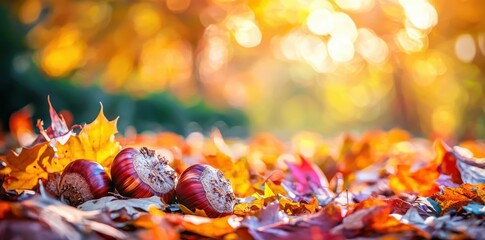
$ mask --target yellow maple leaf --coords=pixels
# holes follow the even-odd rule
[[[7,189],[31,189],[38,183],[38,179],[41,178],[47,179],[48,173],[63,170],[57,159],[54,158],[54,151],[48,142],[43,142],[45,143],[38,144],[30,148],[23,148],[19,154],[13,151],[9,152],[6,157],[6,163],[11,172],[10,173],[5,184]]]
[[[240,203],[235,205],[234,210],[234,214],[242,216],[250,214],[253,214],[260,211],[263,207],[265,202],[264,199],[256,199],[249,203],[247,202]]]
[[[314,197],[307,203],[303,201],[299,202],[295,202],[289,198],[284,196],[281,196],[279,200],[279,206],[281,210],[290,215],[298,215],[310,213],[315,213],[315,212],[319,205],[318,204],[318,200]]]
[[[113,159],[120,150],[121,148],[119,142],[115,141],[114,135],[118,132],[116,126],[118,118],[110,121],[106,118],[103,112],[103,106],[101,105],[100,111],[96,119],[92,123],[84,125],[80,133],[76,136],[71,136],[65,144],[57,144],[57,155],[61,163],[65,165],[74,160],[79,159],[85,159],[95,161],[99,163],[106,168],[110,166]]]

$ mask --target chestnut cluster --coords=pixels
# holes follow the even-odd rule
[[[222,172],[208,165],[196,164],[189,167],[178,178],[176,171],[170,167],[166,159],[155,154],[153,150],[144,147],[140,149],[126,148],[119,152],[112,163],[110,177],[101,165],[93,161],[82,159],[75,160],[66,166],[58,182],[58,187],[56,193],[63,201],[75,206],[91,199],[101,198],[116,189],[120,194],[127,197],[140,198],[158,196],[167,203],[178,202],[193,211],[197,209],[204,210],[208,217],[217,217],[232,214],[236,199],[230,183],[224,176]]]

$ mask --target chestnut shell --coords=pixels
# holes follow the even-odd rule
[[[68,200],[70,204],[75,206],[80,204],[87,200],[99,198],[103,197],[114,190],[113,185],[110,178],[102,166],[96,162],[84,159],[79,159],[71,162],[64,169],[59,184],[59,196]],[[85,192],[87,189],[77,188],[67,183],[74,180],[67,178],[71,178],[74,176],[83,178],[75,180],[84,180],[88,188],[89,192]]]
[[[204,178],[203,180],[204,171],[208,170],[217,171],[219,175],[219,180],[227,186],[227,189],[216,189],[212,188],[212,190],[218,192],[222,195],[221,199],[228,201],[227,205],[232,205],[231,208],[235,205],[235,197],[229,181],[225,179],[221,172],[209,165],[201,164],[194,164],[186,169],[180,176],[176,189],[177,201],[192,211],[197,209],[204,210],[207,216],[212,218],[225,216],[230,214],[234,211],[219,211],[211,205],[208,195],[203,185]],[[217,184],[208,183],[212,187],[217,187]]]
[[[158,158],[158,156],[154,156],[154,151],[146,148],[137,149],[129,147],[124,149],[117,154],[111,166],[111,176],[116,189],[122,195],[127,197],[144,198],[154,196],[158,196],[166,203],[173,203],[175,200],[175,194],[176,176],[172,179],[175,183],[173,189],[165,192],[159,192],[153,189],[150,185],[143,181],[137,172],[134,165],[134,158],[142,154],[148,155],[144,157],[153,157]],[[175,172],[169,165],[165,163],[164,169]]]

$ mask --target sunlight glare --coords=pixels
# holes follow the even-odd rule
[[[346,38],[341,38],[331,37],[328,42],[327,46],[328,48],[328,52],[331,58],[337,63],[345,63],[353,59],[354,57],[354,46],[352,42],[348,39]]]
[[[385,62],[389,54],[389,50],[387,45],[384,40],[376,36],[374,32],[366,28],[358,29],[358,38],[356,42],[356,51],[368,62],[374,64],[380,64]]]
[[[317,35],[322,35],[320,36],[328,35],[333,28],[334,24],[333,15],[329,10],[325,9],[317,9],[313,11],[312,11],[308,17],[306,23],[307,26],[309,30],[313,33]]]
[[[473,37],[469,34],[461,34],[457,39],[455,43],[455,53],[459,60],[460,60],[467,63],[471,62],[474,58],[476,54],[476,48]]]

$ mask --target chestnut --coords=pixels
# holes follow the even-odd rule
[[[208,217],[221,217],[233,213],[234,204],[236,199],[230,182],[226,179],[221,171],[209,165],[201,164],[196,164],[187,168],[180,176],[176,189],[177,201],[192,211],[197,209],[204,210]]]
[[[168,161],[164,158],[159,156],[155,156],[155,151],[142,146],[140,150],[133,148],[126,148],[119,152],[112,163],[111,168],[111,174],[115,187],[121,195],[128,197],[143,198],[154,196],[160,196],[165,203],[172,203],[175,199],[175,188],[177,181],[177,176],[175,170],[168,165]]]
[[[60,178],[58,190],[59,190],[59,197],[71,205],[76,206],[88,200],[99,198],[106,196],[108,193],[113,191],[113,185],[108,175],[102,166],[96,162],[84,159],[79,159],[71,162],[65,167]]]

